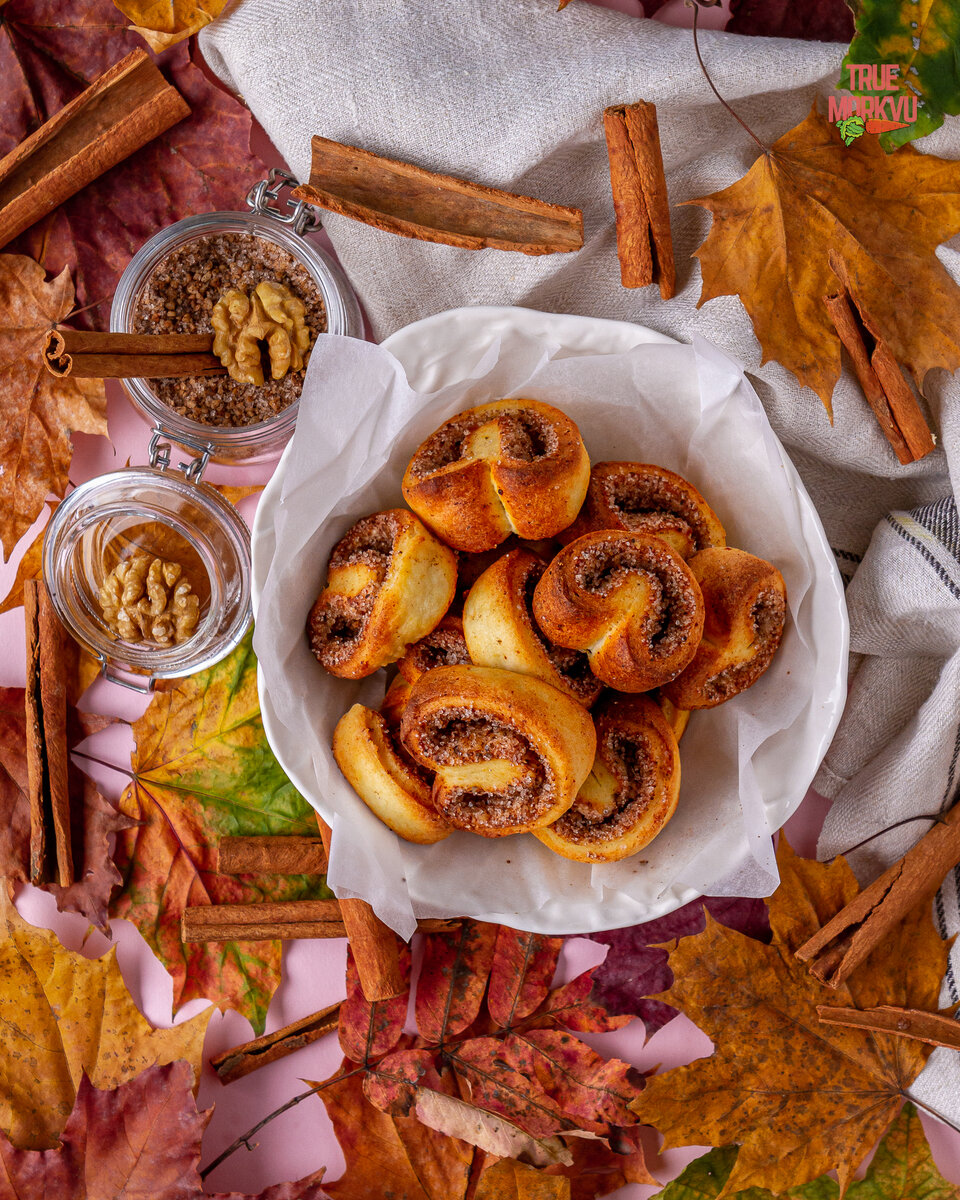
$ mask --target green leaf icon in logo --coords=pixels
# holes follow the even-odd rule
[[[839,119],[836,123],[844,143],[848,146],[865,132],[865,123],[863,118],[857,114],[844,119]]]

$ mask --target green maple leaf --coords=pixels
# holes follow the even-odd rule
[[[960,114],[960,9],[954,0],[860,0],[856,17],[856,32],[845,59],[838,86],[861,95],[878,94],[851,88],[849,64],[897,64],[900,68],[895,98],[918,96],[917,120],[910,126],[881,134],[880,145],[888,151],[931,132],[943,124],[944,114]]]
[[[213,667],[179,682],[173,690],[157,693],[143,716],[134,725],[133,780],[121,799],[120,810],[141,824],[118,835],[115,859],[125,882],[111,902],[111,915],[132,920],[174,979],[174,1011],[191,999],[205,997],[247,1015],[258,1034],[263,1031],[268,1003],[280,980],[280,941],[182,943],[179,920],[187,904],[233,903],[330,897],[321,876],[228,876],[216,872],[217,847],[221,836],[294,835],[317,834],[315,814],[284,774],[266,742],[257,695],[256,662],[249,635],[232,654]]]
[[[836,123],[844,143],[849,146],[857,138],[863,135],[865,131],[865,123],[862,117],[855,115],[847,118],[838,120]]]
[[[845,1200],[959,1200],[960,1189],[942,1177],[935,1164],[914,1104],[906,1103],[880,1143],[863,1180],[853,1182],[848,1189]],[[732,1171],[739,1151],[737,1145],[714,1149],[689,1164],[677,1179],[667,1185],[656,1200],[716,1200]],[[792,1200],[839,1200],[838,1183],[828,1175],[823,1175],[806,1184],[789,1190],[785,1195]],[[759,1186],[731,1194],[728,1200],[778,1200],[778,1195]]]

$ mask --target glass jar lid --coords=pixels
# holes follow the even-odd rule
[[[155,445],[155,466],[123,468],[78,486],[57,506],[45,531],[42,573],[60,619],[73,637],[99,659],[105,677],[146,691],[155,680],[185,676],[203,670],[230,653],[241,640],[252,619],[249,530],[233,505],[211,486],[199,481],[205,458],[172,469],[168,464],[169,446]]]

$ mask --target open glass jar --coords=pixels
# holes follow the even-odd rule
[[[143,325],[143,309],[154,273],[181,250],[188,257],[193,246],[198,253],[217,239],[261,246],[278,261],[297,264],[322,301],[327,333],[354,336],[362,335],[362,321],[356,297],[341,270],[326,253],[304,236],[321,225],[315,208],[286,200],[286,212],[278,204],[282,190],[297,183],[288,173],[275,169],[248,194],[249,212],[215,212],[181,220],[153,236],[130,261],[118,284],[111,310],[111,332],[170,332]],[[183,446],[203,446],[214,462],[251,463],[278,456],[293,433],[299,404],[296,398],[275,414],[251,424],[214,424],[192,418],[163,399],[155,380],[136,378],[122,381],[134,404],[152,425]]]
[[[153,435],[150,467],[127,467],[78,485],[56,508],[45,532],[42,572],[59,617],[72,636],[99,659],[102,673],[114,682],[148,691],[156,680],[184,676],[205,669],[229,653],[241,640],[251,621],[251,578],[249,530],[231,503],[199,478],[208,455],[171,467],[171,446]],[[100,591],[118,566],[139,557],[178,565],[178,582],[186,582],[199,603],[191,602],[197,619],[183,641],[159,644],[149,636],[124,637],[110,624]],[[155,595],[144,587],[137,592],[148,612]],[[164,590],[173,614],[173,583]]]

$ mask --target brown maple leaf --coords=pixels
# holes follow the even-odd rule
[[[120,273],[140,246],[162,228],[184,217],[214,210],[244,209],[244,198],[263,170],[262,162],[248,150],[251,121],[249,111],[211,81],[191,60],[187,45],[180,45],[160,58],[159,65],[189,103],[192,114],[89,185],[12,243],[55,272],[69,265],[76,285],[77,307],[99,306],[80,315],[77,322],[92,328],[104,327],[103,309],[98,305],[112,297]],[[7,153],[107,68],[143,44],[109,0],[7,0],[0,8],[0,72],[5,84],[0,101],[0,153]]]
[[[43,1151],[16,1149],[0,1131],[0,1200],[23,1200],[27,1197],[86,1197],[95,1200],[124,1196],[149,1196],[154,1200],[327,1200],[321,1185],[322,1170],[294,1183],[276,1185],[251,1198],[235,1193],[205,1194],[198,1170],[202,1135],[213,1109],[199,1113],[192,1093],[193,1071],[188,1062],[181,1061],[148,1068],[133,1079],[110,1090],[96,1089],[84,1073],[57,1148]]]
[[[738,295],[750,317],[762,349],[762,363],[773,358],[819,395],[828,411],[841,366],[840,343],[822,299],[837,290],[839,284],[826,258],[833,248],[848,265],[852,291],[899,363],[910,371],[919,390],[932,367],[954,370],[960,365],[960,289],[935,255],[936,247],[960,231],[960,163],[902,147],[895,155],[887,156],[873,137],[860,137],[847,148],[836,127],[813,110],[805,120],[778,139],[737,183],[711,195],[689,201],[713,213],[712,229],[698,251],[702,274],[701,304],[720,295]]]
[[[682,940],[669,958],[676,982],[663,998],[693,1019],[715,1041],[714,1055],[652,1078],[632,1109],[666,1136],[664,1146],[742,1143],[735,1166],[721,1196],[760,1186],[779,1194],[835,1168],[843,1191],[861,1160],[899,1110],[905,1093],[933,1049],[918,1042],[820,1025],[816,1010],[818,1002],[865,1008],[880,1003],[935,1011],[948,950],[933,925],[929,902],[920,905],[874,952],[841,989],[822,987],[794,957],[794,950],[854,896],[858,886],[843,858],[827,866],[796,857],[781,834],[778,852],[781,885],[769,903],[773,943],[765,945],[717,924],[709,916],[705,932]]]
[[[107,435],[104,386],[101,380],[57,379],[42,366],[40,347],[48,328],[64,319],[73,307],[74,293],[68,270],[63,270],[56,279],[46,282],[44,268],[25,256],[5,254],[0,255],[0,540],[5,558],[41,512],[48,493],[64,496],[72,453],[70,432]]]
[[[109,850],[113,835],[137,823],[119,812],[101,794],[94,783],[70,761],[68,772],[74,862],[78,865],[77,878],[70,887],[52,883],[40,885],[56,897],[58,911],[78,912],[102,930],[108,928],[107,907],[112,889],[122,881]],[[27,791],[25,689],[0,687],[0,876],[15,880],[27,881],[30,852],[30,806]],[[110,718],[97,717],[72,708],[68,709],[68,743],[73,746],[111,722]]]

